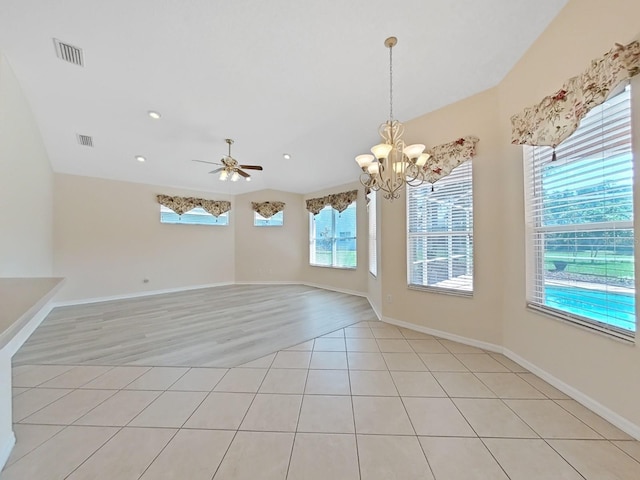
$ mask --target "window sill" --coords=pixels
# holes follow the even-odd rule
[[[585,330],[628,345],[635,345],[635,338],[634,334],[628,334],[604,327],[602,327],[597,324],[566,314],[554,309],[527,302],[526,306],[528,310],[541,314],[548,318]]]
[[[456,296],[466,298],[473,298],[473,291],[457,290],[438,287],[424,286],[409,284],[407,289],[412,290],[426,292]]]
[[[314,267],[324,268],[340,270],[347,270],[354,271],[358,268],[356,267],[347,267],[333,266],[325,265],[311,264],[310,262],[309,266]]]

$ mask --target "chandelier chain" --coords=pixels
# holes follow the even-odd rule
[[[390,66],[390,70],[389,68],[390,74],[390,120],[393,121],[393,65],[392,54],[393,46],[389,46]]]

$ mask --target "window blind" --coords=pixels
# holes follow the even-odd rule
[[[377,209],[377,193],[373,190],[368,196],[369,200],[368,207],[368,237],[369,243],[368,247],[369,257],[369,270],[372,275],[377,276],[377,227],[376,223]]]
[[[342,268],[356,268],[357,262],[356,217],[356,203],[354,202],[341,213],[329,206],[324,207],[317,215],[309,214],[310,220],[310,264],[316,266],[322,266]]]
[[[425,184],[407,189],[408,265],[408,285],[418,287],[426,287],[451,291],[459,293],[470,293],[473,289],[473,203],[472,180],[472,161],[469,160],[455,168],[451,173],[434,184]]]
[[[634,229],[633,220],[633,169],[630,92],[628,88],[592,110],[583,120],[577,131],[557,148],[557,161],[552,161],[551,147],[525,147],[527,204],[528,256],[531,261],[528,271],[528,302],[530,306],[592,328],[623,336],[633,336],[635,331]]]

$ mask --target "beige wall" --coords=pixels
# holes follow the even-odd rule
[[[635,346],[627,345],[527,310],[525,306],[525,226],[523,216],[523,165],[521,148],[509,145],[510,124],[509,117],[523,108],[558,90],[564,80],[583,71],[592,59],[611,49],[615,43],[628,43],[640,35],[640,2],[629,0],[603,1],[595,0],[571,1],[499,86],[500,117],[498,126],[501,135],[502,155],[502,182],[505,188],[504,207],[505,222],[501,234],[505,241],[502,257],[505,265],[509,265],[501,285],[504,290],[504,346],[639,426],[640,422],[640,350]],[[636,120],[640,113],[640,79],[635,78],[633,91]],[[640,130],[640,122],[635,121],[636,162],[640,156],[638,137]],[[639,209],[636,208],[636,225],[640,225],[638,219]]]
[[[474,160],[474,229],[475,289],[473,299],[408,290],[406,286],[406,240],[405,197],[393,203],[385,202],[382,221],[382,288],[385,316],[502,346],[635,425],[636,432],[640,431],[640,352],[638,348],[576,327],[528,310],[525,305],[526,270],[522,148],[510,144],[510,116],[559,89],[565,79],[584,71],[590,60],[611,49],[615,42],[627,43],[640,35],[640,2],[629,0],[603,2],[599,0],[573,0],[563,10],[503,81],[496,88],[406,123],[408,143],[417,142],[433,145],[451,140],[457,136],[472,134],[479,136],[478,155]],[[635,118],[634,125],[636,159],[640,158],[640,77],[633,80]],[[636,226],[640,213],[640,187],[636,184]],[[392,294],[393,303],[386,303],[387,294]]]
[[[469,298],[407,289],[406,230],[406,194],[394,202],[381,201],[382,208],[382,282],[383,316],[484,341],[498,344],[502,342],[501,306],[502,302],[502,237],[496,234],[503,227],[502,210],[502,183],[495,173],[500,163],[500,148],[495,126],[497,122],[497,91],[493,89],[406,123],[406,143],[422,143],[431,146],[449,142],[466,135],[475,135],[480,138],[473,164],[474,214],[474,294]]]
[[[366,201],[362,184],[356,182],[304,195],[303,199],[313,198],[335,193],[357,189],[358,193],[356,214],[357,218],[357,268],[353,270],[309,266],[309,250],[308,245],[309,227],[307,222],[306,232],[305,254],[302,268],[301,281],[315,285],[327,286],[341,291],[352,292],[366,295],[368,290],[368,238]],[[309,213],[305,212],[306,222],[309,221]]]
[[[236,196],[234,200],[235,232],[235,281],[240,282],[296,282],[300,280],[302,265],[306,261],[308,221],[302,195],[274,190],[265,190]],[[285,201],[284,220],[284,227],[254,227],[254,213],[250,206],[252,201],[256,202],[273,201]]]
[[[56,300],[61,302],[118,296],[228,282],[304,282],[336,289],[367,294],[367,220],[364,199],[358,199],[358,267],[355,271],[308,266],[309,217],[301,194],[267,190],[236,196],[229,196],[55,173],[54,274],[68,279]],[[159,193],[231,200],[232,206],[229,227],[160,224],[159,207],[154,196]],[[251,201],[277,200],[286,202],[284,227],[254,227]],[[335,192],[356,188],[354,184],[331,190]]]
[[[234,224],[236,220],[233,208],[233,199],[222,195],[62,174],[55,174],[54,274],[67,278],[67,282],[55,300],[61,301],[102,297],[228,282],[234,281]],[[159,223],[159,206],[154,196],[160,194],[180,195],[232,201],[229,226],[176,225]],[[149,283],[143,283],[143,278],[149,278]]]
[[[0,277],[50,276],[52,272],[53,256],[53,244],[52,229],[53,175],[37,124],[19,84],[4,56],[0,55],[0,208],[2,212],[2,220],[0,224]]]

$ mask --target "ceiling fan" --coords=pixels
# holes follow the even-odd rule
[[[196,162],[220,165],[220,168],[211,171],[210,174],[214,174],[220,172],[219,180],[225,181],[230,177],[230,181],[238,181],[240,177],[244,177],[246,181],[250,181],[251,179],[250,175],[242,170],[242,169],[263,171],[263,167],[258,165],[240,165],[237,160],[231,156],[231,145],[235,142],[231,139],[225,139],[225,141],[228,145],[228,155],[223,157],[221,160],[222,163],[212,162],[200,160],[192,160]]]

